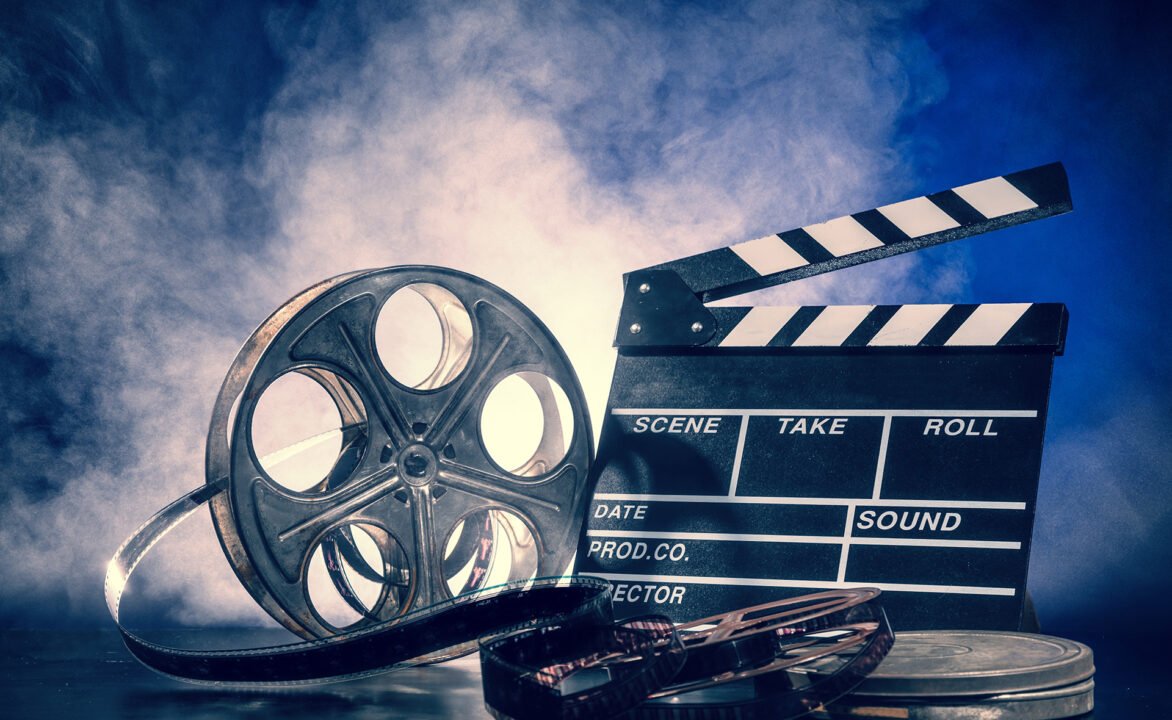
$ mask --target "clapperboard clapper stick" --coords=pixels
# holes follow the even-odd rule
[[[1062,165],[1053,164],[969,184],[628,273],[616,340],[618,356],[595,469],[596,486],[575,569],[614,581],[619,614],[664,613],[679,621],[819,589],[868,585],[880,587],[896,628],[1017,629],[1024,623],[1026,578],[1053,358],[1063,350],[1067,312],[1059,303],[707,307],[710,301],[1070,211],[1070,193]]]

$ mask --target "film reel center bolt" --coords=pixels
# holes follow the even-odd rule
[[[398,455],[396,463],[403,481],[408,485],[415,488],[426,488],[431,485],[437,473],[438,458],[435,452],[427,445],[419,444],[411,444],[404,448]]]

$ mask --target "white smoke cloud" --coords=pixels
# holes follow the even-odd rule
[[[907,185],[902,159],[889,148],[897,119],[940,93],[940,78],[927,77],[914,92],[896,54],[925,51],[898,31],[890,11],[852,8],[822,13],[823,5],[750,6],[730,17],[685,13],[686,32],[670,32],[606,12],[524,10],[512,2],[485,8],[458,5],[378,31],[361,67],[323,62],[343,40],[327,36],[297,61],[309,78],[297,74],[270,114],[262,169],[276,195],[290,287],[354,267],[449,262],[510,289],[536,310],[568,347],[599,416],[605,396],[623,272],[865,207],[859,203],[891,199]],[[773,295],[793,301],[868,299],[896,295],[909,302],[924,294],[913,257],[858,271],[845,282],[818,280]],[[329,100],[305,109],[305,85],[332,88]],[[599,157],[614,147],[628,152],[619,168]]]
[[[51,379],[66,406],[92,404],[99,423],[57,452],[35,449],[64,473],[63,491],[46,499],[12,499],[0,530],[0,551],[39,569],[4,583],[2,601],[64,593],[74,613],[94,612],[105,561],[124,536],[163,504],[202,481],[202,446],[212,399],[234,350],[253,325],[294,292],[325,277],[358,268],[417,263],[451,266],[481,276],[515,294],[549,325],[578,369],[597,423],[606,401],[622,272],[904,197],[914,182],[901,154],[891,148],[899,120],[944,93],[944,79],[920,68],[933,66],[925,44],[905,27],[909,7],[819,3],[747,4],[725,11],[656,8],[627,12],[597,6],[503,2],[483,7],[441,3],[396,20],[363,6],[360,31],[325,10],[297,34],[274,12],[271,29],[290,61],[290,74],[263,118],[262,144],[248,157],[249,179],[260,186],[272,208],[275,231],[261,238],[233,237],[230,170],[198,153],[179,158],[152,152],[140,126],[100,126],[80,135],[41,136],[34,118],[9,116],[0,132],[6,187],[35,187],[3,212],[3,248],[17,269],[11,296],[25,299],[6,324],[54,362]],[[174,617],[188,622],[252,622],[261,613],[238,587],[204,518],[168,539],[147,565],[139,592],[170,602]],[[960,250],[926,277],[917,258],[904,257],[767,293],[774,301],[819,302],[947,300],[964,289]]]

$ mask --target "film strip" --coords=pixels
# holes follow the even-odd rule
[[[820,589],[876,586],[885,592],[884,604],[900,628],[1020,629],[1030,626],[1025,586],[1053,358],[1063,352],[1068,311],[1058,303],[707,307],[707,302],[1067,212],[1072,203],[1063,166],[1053,164],[969,184],[628,273],[616,341],[618,356],[594,471],[598,479],[575,569],[613,580],[619,617],[656,613],[678,621]]]
[[[486,705],[497,718],[584,718],[617,716],[636,718],[797,718],[819,708],[850,691],[876,667],[892,646],[893,636],[884,614],[875,601],[878,590],[861,589],[816,594],[740,610],[674,627],[665,617],[648,616],[605,627],[546,626],[481,641],[481,658]],[[835,672],[814,677],[789,671],[832,657],[838,662]]]
[[[660,718],[695,717],[799,717],[847,693],[878,665],[894,640],[873,588],[822,593],[702,619],[677,627],[664,617],[649,617],[613,624],[609,582],[583,576],[527,581],[477,590],[390,620],[328,638],[275,647],[228,651],[183,650],[151,643],[117,623],[128,650],[146,667],[175,679],[218,686],[297,685],[347,680],[454,657],[480,644],[486,704],[496,717],[614,717],[639,705],[637,717]],[[121,592],[141,559],[169,531],[224,489],[223,484],[196,489],[157,513],[118,550],[108,569],[106,589],[110,612],[118,623]],[[838,669],[797,686],[792,678],[773,675],[832,656],[838,660]],[[589,671],[603,671],[608,681],[574,692],[563,692],[562,681]],[[732,701],[705,693],[753,680],[749,695]]]

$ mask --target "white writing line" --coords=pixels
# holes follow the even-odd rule
[[[732,470],[732,474],[728,496],[735,496],[740,474],[747,431],[748,421],[748,417],[742,417]]]
[[[837,581],[841,582],[845,581],[845,576],[850,547],[856,507],[853,504],[848,507],[843,539],[837,575]]]
[[[697,415],[730,416],[734,415],[749,416],[845,416],[936,417],[947,417],[951,418],[972,417],[1037,418],[1037,410],[958,410],[936,409],[739,409],[715,408],[612,408],[610,414],[620,416],[645,415],[663,415],[684,416]]]
[[[726,533],[668,531],[588,530],[586,534],[592,537],[608,537],[676,540],[731,541],[786,543],[837,544],[842,543],[842,538],[830,536]]]
[[[892,546],[994,549],[1021,550],[1021,542],[997,541],[953,540],[926,538],[888,538],[851,536],[849,526],[845,537],[832,536],[756,534],[670,531],[588,530],[586,535],[592,537],[637,538],[644,539],[763,542],[773,543],[828,544]],[[846,566],[842,563],[840,570]]]
[[[1016,593],[1014,588],[1000,587],[965,586],[894,583],[875,583],[746,578],[710,577],[671,575],[651,575],[608,573],[590,573],[611,581],[626,581],[723,585],[762,587],[803,588],[813,589],[871,587],[875,587],[883,591],[926,592],[999,596],[1013,597]]]
[[[675,502],[688,503],[785,505],[822,506],[848,506],[853,504],[880,507],[908,507],[1009,510],[1026,510],[1026,502],[1016,502],[951,500],[840,498],[745,496],[730,497],[724,496],[659,494],[637,493],[595,493],[594,500]]]

